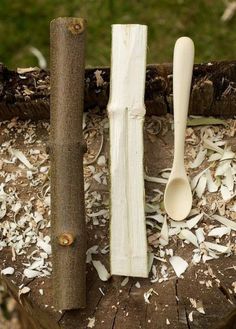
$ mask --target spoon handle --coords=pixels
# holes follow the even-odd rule
[[[184,154],[185,134],[187,119],[190,92],[194,59],[194,43],[190,38],[186,37],[181,37],[176,41],[174,50],[173,67],[173,87],[174,109],[174,160],[173,167],[177,170],[181,172],[184,168]]]

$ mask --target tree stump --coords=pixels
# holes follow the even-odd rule
[[[81,310],[63,311],[56,310],[53,304],[51,276],[28,279],[22,277],[24,266],[32,252],[32,247],[25,254],[19,255],[14,262],[11,246],[0,251],[0,270],[10,266],[16,270],[12,276],[1,276],[9,291],[18,302],[24,329],[31,327],[35,329],[75,329],[79,328],[114,329],[144,328],[157,329],[173,328],[180,329],[213,329],[235,329],[236,294],[232,287],[235,280],[235,254],[228,257],[221,256],[217,259],[208,262],[190,266],[184,274],[184,279],[176,277],[172,269],[168,267],[168,280],[150,283],[150,279],[130,278],[125,285],[123,277],[113,277],[106,281],[101,281],[92,263],[88,259],[87,270],[87,307]],[[40,148],[42,153],[46,153],[46,146],[49,138],[48,130],[43,128],[49,123],[44,119],[49,117],[49,82],[47,73],[39,70],[20,74],[3,69],[2,78],[3,88],[1,94],[1,119],[17,116],[24,118],[41,119],[32,124],[36,125],[33,143],[25,143],[21,132],[16,133],[14,128],[7,128],[8,123],[2,123],[0,130],[1,139],[7,129],[13,129],[15,141],[14,147],[25,154],[35,147]],[[200,88],[200,80],[205,86],[207,80],[213,81],[213,86],[219,86],[219,77],[227,76],[228,85],[218,89],[218,94],[214,93],[213,104],[209,111],[205,108],[192,103],[192,113],[198,109],[198,114],[213,114],[213,107],[217,115],[224,114],[228,116],[235,114],[235,91],[233,87],[236,80],[236,63],[217,63],[212,65],[196,65],[193,86],[197,84]],[[108,160],[109,148],[108,129],[106,125],[107,119],[104,108],[108,87],[108,69],[100,69],[101,73],[97,73],[97,69],[86,70],[86,108],[90,109],[96,105],[95,109],[88,112],[88,125],[87,132],[95,130],[97,134],[103,134],[103,145],[101,154]],[[146,103],[149,107],[148,114],[154,113],[159,114],[171,111],[171,66],[167,65],[148,66],[147,75]],[[156,136],[145,133],[144,143],[145,157],[145,168],[151,176],[157,176],[161,169],[169,167],[172,162],[173,152],[173,132],[169,130],[165,135]],[[106,251],[106,247],[109,243],[108,225],[109,217],[93,225],[93,215],[90,211],[90,220],[87,224],[87,234],[88,248],[95,246],[105,251],[92,254],[92,259],[100,261],[109,272],[109,255]],[[89,187],[89,192],[85,191],[86,200],[92,195],[96,198],[99,193],[103,200],[107,200],[109,185],[100,184],[91,176],[91,181]],[[40,88],[35,94],[25,95],[21,94],[17,102],[14,95],[17,84],[25,85],[33,89],[34,82],[41,84],[47,80],[47,85],[41,94]],[[15,185],[20,200],[22,194],[27,201],[32,197],[38,198],[35,187],[30,187],[21,176],[23,184]],[[183,249],[181,243],[172,241],[168,248],[172,248],[177,254],[190,261],[194,247],[186,244]],[[199,312],[191,305],[190,298],[203,303],[205,314]],[[17,163],[7,163],[12,173],[22,169]],[[19,287],[23,284],[31,289],[28,293],[19,295]],[[149,300],[150,304],[144,300],[144,296],[152,288],[158,295],[153,293]],[[146,193],[150,194],[153,187],[149,182],[146,187]],[[50,235],[50,227],[46,227],[49,217],[45,217],[45,229]],[[232,105],[228,108],[224,107],[225,113],[219,105],[228,103]],[[85,165],[85,171],[89,176],[92,169]],[[147,116],[147,120],[160,120],[155,116]],[[157,266],[158,272],[163,264],[157,259]],[[2,144],[8,141],[12,134],[2,140]],[[155,90],[164,90],[164,94],[158,93],[158,98]],[[7,94],[13,96],[11,106]],[[235,137],[230,140],[235,149]],[[103,172],[108,173],[107,161]],[[20,79],[21,74],[25,75],[27,79]],[[23,120],[20,125],[28,125]],[[189,320],[192,311],[193,321]],[[211,99],[209,95],[208,100],[208,106]],[[95,170],[98,165],[93,163]],[[90,123],[91,118],[96,121]],[[0,177],[1,184],[4,177]],[[206,286],[208,280],[212,281]],[[43,293],[38,292],[43,288]],[[218,66],[219,72],[215,71]],[[163,83],[169,81],[168,85]]]

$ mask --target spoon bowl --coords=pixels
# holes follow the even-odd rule
[[[169,180],[169,181],[166,187],[164,198],[165,209],[166,211],[173,220],[180,221],[186,218],[188,215],[191,209],[192,203],[192,194],[190,185],[188,181],[187,177],[176,177],[174,178]]]

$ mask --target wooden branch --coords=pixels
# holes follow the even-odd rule
[[[112,26],[112,57],[111,90],[108,108],[110,127],[110,151],[111,201],[110,248],[111,270],[111,274],[140,277],[148,277],[147,254],[147,245],[144,203],[145,202],[144,191],[143,162],[143,123],[145,112],[144,97],[146,55],[147,27],[143,25],[117,25]]]
[[[85,307],[86,291],[86,262],[85,258],[86,252],[86,237],[84,207],[83,153],[84,149],[83,145],[82,122],[83,109],[84,77],[85,37],[86,22],[80,18],[59,18],[52,21],[51,26],[51,149],[52,153],[51,162],[52,230],[54,299],[57,309],[73,309]]]
[[[0,120],[4,120],[17,116],[23,119],[49,119],[49,102],[50,88],[49,73],[43,70],[36,70],[23,73],[12,72],[2,65],[0,67]],[[193,74],[192,92],[191,96],[189,113],[196,115],[232,117],[236,114],[236,61],[230,61],[226,62],[213,62],[209,64],[195,64]],[[160,115],[168,112],[172,112],[172,64],[155,64],[147,66],[146,74],[145,103],[147,115]],[[93,69],[87,69],[85,73],[85,109],[87,110],[98,106],[101,110],[106,108],[109,96],[109,82],[110,72],[109,68],[95,68]]]

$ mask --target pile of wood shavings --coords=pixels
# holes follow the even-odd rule
[[[210,261],[219,257],[226,257],[235,254],[236,206],[235,198],[236,166],[235,152],[236,120],[226,120],[223,125],[187,127],[186,136],[186,167],[191,180],[194,196],[193,208],[188,219],[181,222],[174,222],[166,215],[163,205],[163,192],[170,173],[171,159],[168,168],[162,168],[153,178],[149,173],[149,168],[145,168],[145,178],[150,187],[146,192],[146,210],[147,234],[149,246],[150,274],[151,283],[166,281],[176,276],[181,277],[190,265]],[[48,123],[42,122],[35,123],[13,121],[1,123],[0,202],[0,248],[11,248],[13,262],[18,256],[25,256],[22,271],[22,279],[45,276],[49,276],[51,272],[50,256],[51,252],[49,229],[50,203],[49,158],[46,149],[49,127]],[[86,217],[88,230],[92,230],[97,244],[90,245],[87,254],[87,262],[94,266],[101,281],[107,281],[111,274],[97,257],[109,253],[109,237],[100,234],[101,229],[108,231],[109,219],[109,180],[108,169],[109,147],[109,126],[107,117],[91,114],[85,116],[84,134],[88,147],[84,162]],[[173,133],[173,116],[147,118],[145,125],[145,133],[149,139],[149,143]],[[7,276],[14,273],[14,268],[7,267],[3,270]],[[43,141],[39,136],[42,130],[46,130]],[[191,257],[187,257],[185,250],[191,249]],[[129,279],[124,279],[122,285],[126,285]],[[148,303],[150,293],[144,299]],[[173,153],[173,148],[170,144],[170,153]]]
[[[19,256],[22,256],[22,283],[24,278],[29,279],[37,277],[45,277],[50,275],[52,268],[50,259],[51,251],[50,238],[49,234],[50,222],[48,219],[50,214],[50,193],[49,170],[49,156],[46,152],[46,143],[38,138],[39,131],[46,131],[48,135],[49,124],[44,122],[40,122],[36,124],[28,122],[22,122],[14,119],[10,122],[2,122],[0,140],[1,140],[0,151],[1,158],[0,165],[0,242],[0,250],[6,248],[11,251],[11,257],[13,264]],[[15,270],[13,267],[7,267],[2,270],[2,274],[9,275],[13,274]],[[21,293],[27,293],[25,289]]]
[[[19,288],[21,294],[29,293],[25,288],[23,282],[27,284],[27,279],[32,279],[38,277],[47,277],[51,275],[52,267],[51,261],[50,226],[50,191],[49,168],[50,167],[48,150],[49,122],[43,122],[33,123],[29,121],[25,122],[13,120],[0,123],[0,153],[1,157],[0,164],[0,250],[7,249],[11,254],[12,265],[19,257],[23,264],[21,269],[6,265],[1,271],[1,275],[13,275],[16,271],[22,275],[22,284]],[[101,130],[109,130],[105,122],[98,122],[95,117],[94,122],[85,126],[84,135],[89,149],[84,160],[86,219],[89,227],[104,226],[109,218],[109,194],[107,190],[108,180],[107,156],[100,155],[103,144],[103,134]],[[106,281],[110,275],[100,261],[93,260],[93,264],[102,280]],[[98,192],[95,187],[101,184],[106,187],[104,193]],[[97,253],[96,248],[91,248],[88,252],[88,263],[90,259],[90,252]],[[108,244],[106,243],[102,251],[103,255],[108,253]]]
[[[236,170],[235,146],[236,120],[212,120],[213,124],[217,123],[221,125],[210,126],[211,119],[207,119],[208,125],[204,126],[188,127],[186,134],[186,166],[191,182],[194,197],[193,208],[187,220],[180,222],[174,222],[166,215],[163,204],[163,194],[170,172],[170,168],[163,168],[156,177],[150,177],[145,172],[145,179],[154,187],[151,195],[146,192],[146,216],[149,247],[149,262],[151,283],[162,282],[171,279],[176,275],[180,278],[190,265],[196,264],[201,262],[205,263],[220,257],[226,257],[235,254],[236,207],[235,196]],[[104,198],[98,191],[104,190],[102,186],[107,185],[107,180],[96,179],[100,177],[106,177],[107,171],[108,150],[105,149],[106,156],[93,154],[97,161],[92,166],[88,166],[86,170],[90,173],[90,177],[87,181],[86,185],[88,196],[91,185],[96,181],[100,187],[89,202],[96,205],[96,212],[91,212],[94,208],[87,204],[87,218],[89,223],[93,222],[93,225],[102,226],[106,224],[108,219],[108,198]],[[167,133],[173,130],[173,116],[147,118],[145,125],[145,132],[151,142],[158,138],[164,138]],[[94,245],[88,251],[87,261],[92,263],[93,255],[99,254],[99,247],[101,253],[107,253],[109,247]],[[99,132],[102,125],[108,130],[108,119],[91,118],[86,123],[91,127],[97,126]],[[109,274],[104,275],[104,268],[101,263],[100,268],[96,268],[99,276],[109,278]],[[192,248],[191,257],[186,258],[184,249]],[[182,253],[178,254],[175,246],[181,242]],[[122,285],[126,284],[129,280],[123,279]]]
[[[157,177],[144,176],[146,180],[155,184],[154,192],[155,196],[147,196],[148,201],[146,205],[148,232],[148,240],[150,245],[152,282],[161,282],[169,279],[169,262],[172,266],[176,274],[179,278],[186,270],[190,264],[205,263],[211,260],[236,254],[236,203],[235,199],[236,191],[236,120],[221,121],[224,125],[188,127],[186,133],[186,157],[185,162],[187,171],[190,178],[193,195],[193,206],[190,215],[186,220],[179,222],[172,221],[165,213],[163,202],[163,193],[170,174],[170,168],[163,168]],[[183,249],[188,245],[192,246],[191,258],[186,259],[176,254],[175,245],[180,242]],[[159,118],[161,125],[173,127],[173,119],[170,115],[167,119]],[[156,266],[152,261],[156,259],[164,264]],[[153,124],[147,120],[146,128]],[[147,129],[148,134],[153,135],[152,128],[150,134]]]

